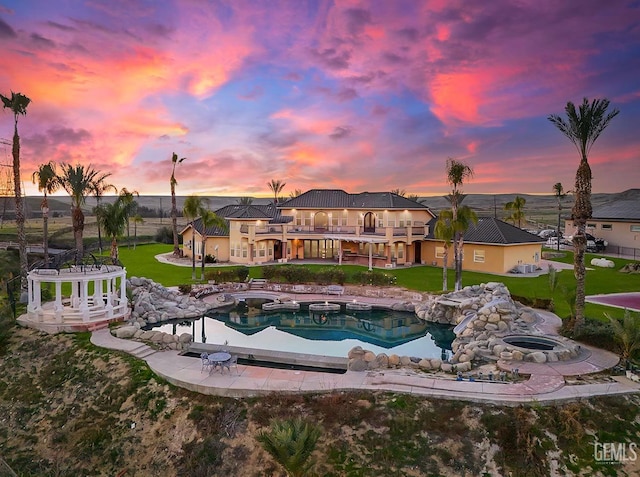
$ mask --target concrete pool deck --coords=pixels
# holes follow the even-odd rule
[[[334,374],[322,372],[277,369],[239,364],[227,373],[203,371],[200,358],[186,356],[177,351],[155,351],[140,342],[120,339],[113,336],[107,328],[92,332],[91,343],[106,348],[124,351],[145,360],[153,372],[175,385],[198,393],[240,398],[263,395],[274,392],[295,393],[307,393],[353,391],[373,391],[396,392],[440,398],[511,405],[523,403],[540,403],[551,404],[597,396],[636,393],[640,391],[640,384],[629,379],[625,376],[612,376],[603,382],[588,383],[589,379],[583,379],[584,384],[568,383],[567,378],[584,376],[602,371],[617,365],[618,357],[610,352],[583,345],[584,352],[576,360],[541,364],[525,362],[498,362],[498,367],[510,372],[517,364],[520,375],[529,376],[515,382],[459,381],[453,376],[430,374],[417,370],[404,368],[396,369],[383,369],[361,372],[347,371],[343,374]],[[543,319],[539,326],[541,331],[555,327],[559,319],[551,313],[543,312]]]

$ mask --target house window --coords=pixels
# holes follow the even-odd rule
[[[612,224],[602,224],[601,226],[602,230],[612,230]]]
[[[640,232],[640,225],[631,225],[630,227],[630,231],[633,232]]]
[[[474,250],[474,262],[479,263],[484,263],[485,261],[485,251],[483,250],[476,250],[478,249]]]
[[[438,245],[435,249],[435,257],[438,258],[444,258],[445,250],[445,248],[443,247],[438,247]]]
[[[389,215],[387,222],[387,226],[390,227],[395,227],[396,221],[395,222],[395,217],[391,215]]]
[[[398,243],[397,246],[397,257],[400,259],[404,258],[404,244],[402,243]]]

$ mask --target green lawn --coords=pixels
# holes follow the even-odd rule
[[[463,273],[463,286],[495,281],[504,283],[509,289],[512,295],[526,297],[532,299],[540,298],[544,299],[553,298],[556,314],[563,318],[569,316],[569,307],[561,290],[562,286],[569,287],[575,286],[575,278],[570,270],[558,271],[559,285],[553,295],[550,290],[548,274],[533,278],[515,276],[504,276],[467,272]],[[184,267],[161,263],[154,258],[157,254],[170,252],[174,246],[162,244],[148,244],[134,248],[120,247],[120,259],[127,269],[128,276],[148,277],[165,286],[173,286],[181,284],[200,283],[191,281],[191,267]],[[612,258],[616,266],[611,269],[597,268],[587,271],[586,286],[587,295],[605,293],[640,291],[640,275],[622,274],[618,270],[631,260]],[[442,292],[442,269],[430,266],[413,266],[411,267],[385,270],[384,273],[396,275],[398,286],[420,291]],[[623,313],[620,309],[586,303],[586,316],[603,320],[605,310],[613,315],[621,317]],[[258,278],[262,276],[262,266],[250,267],[250,277]],[[354,265],[343,265],[347,274],[366,268]],[[449,269],[448,281],[450,292],[454,283],[454,273]],[[572,264],[572,254],[568,252],[566,257],[558,260]],[[586,262],[588,267],[591,259],[599,255],[586,254]],[[313,268],[322,268],[326,265],[308,265]],[[200,277],[200,270],[197,263],[196,277]]]

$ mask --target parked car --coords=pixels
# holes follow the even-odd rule
[[[591,234],[586,233],[587,243],[586,251],[590,253],[598,253],[604,251],[608,245],[607,241],[601,238],[597,238]],[[568,236],[567,239],[571,242],[574,236]]]
[[[596,253],[604,251],[608,245],[607,241],[603,239],[594,237],[593,235],[586,233],[587,241],[587,252]]]
[[[549,248],[557,248],[558,244],[558,239],[560,242],[560,246],[567,246],[571,245],[571,242],[564,238],[565,237],[559,239],[558,237],[549,237],[544,245]]]
[[[538,234],[539,237],[547,239],[551,237],[553,237],[557,236],[557,231],[553,229],[547,229],[540,231]]]

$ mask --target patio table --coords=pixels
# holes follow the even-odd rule
[[[215,352],[217,353],[212,353],[208,355],[208,359],[213,365],[212,369],[224,362],[229,360],[231,358],[231,354],[227,352]]]

